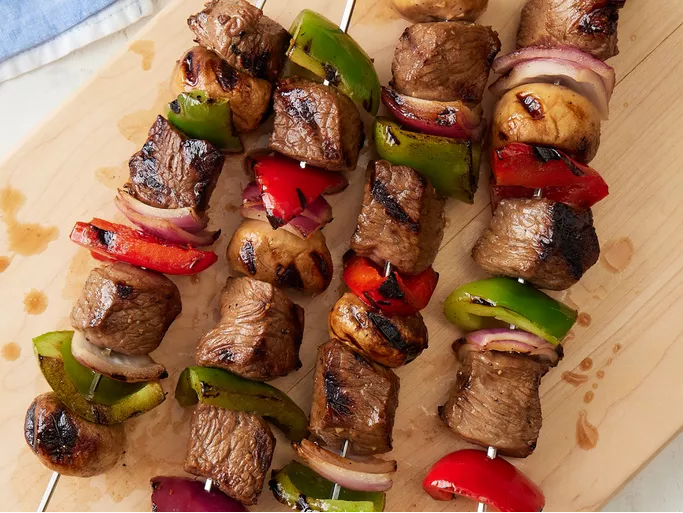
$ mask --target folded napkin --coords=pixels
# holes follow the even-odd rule
[[[0,32],[0,82],[4,81],[58,59],[92,42],[119,31],[143,17],[151,14],[154,8],[153,0],[0,0],[0,18],[4,24]]]

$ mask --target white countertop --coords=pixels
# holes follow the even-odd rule
[[[149,18],[139,22],[122,32],[99,41],[56,62],[0,85],[0,105],[3,121],[0,125],[0,161],[49,116],[83,83],[105,63],[147,22]],[[652,462],[607,505],[604,511],[683,511],[683,434],[679,436],[657,456]],[[155,0],[157,12],[171,0]],[[622,450],[629,450],[627,445]]]

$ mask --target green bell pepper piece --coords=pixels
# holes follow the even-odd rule
[[[380,99],[380,82],[371,58],[365,52],[351,37],[330,20],[313,11],[305,9],[295,19],[290,30],[292,38],[288,52],[289,59],[298,65],[309,70],[319,77],[327,80],[374,116],[378,111]]]
[[[386,495],[382,492],[368,492],[356,491],[340,488],[339,499],[335,500],[330,499],[334,483],[322,477],[306,466],[296,461],[292,461],[278,472],[273,469],[269,485],[276,499],[288,507],[301,511],[357,512],[380,512],[384,510]]]
[[[228,152],[240,152],[244,150],[239,136],[234,133],[230,104],[227,99],[214,99],[209,97],[205,91],[193,91],[189,93],[181,93],[177,99],[168,104],[166,113],[169,121],[178,129],[191,138],[206,140],[218,148]]]
[[[301,408],[282,391],[265,383],[252,381],[238,376],[222,369],[194,366],[185,369],[180,375],[175,394],[176,399],[181,406],[186,407],[196,404],[198,401],[231,410],[250,412],[263,416],[282,430],[291,441],[299,441],[308,435],[308,420]]]
[[[47,333],[33,339],[34,351],[39,361],[39,365],[45,378],[61,401],[72,411],[89,421],[101,424],[116,424],[146,412],[161,404],[166,398],[159,381],[132,384],[121,382],[102,376],[91,399],[86,398],[95,373],[78,362],[71,353],[71,344],[74,331],[58,331]]]
[[[496,320],[539,336],[554,345],[558,345],[575,323],[579,313],[531,286],[510,278],[498,277],[469,283],[458,288],[449,295],[444,304],[444,314],[449,321],[468,332],[491,327],[491,320]]]
[[[438,192],[443,195],[450,196],[469,204],[473,203],[478,182],[479,170],[475,164],[473,156],[479,158],[480,150],[469,141],[465,141],[408,131],[404,129],[398,124],[386,118],[378,117],[374,123],[373,132],[377,150],[381,158],[393,164],[409,166],[428,178]]]

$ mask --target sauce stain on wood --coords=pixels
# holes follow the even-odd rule
[[[39,315],[43,313],[46,309],[48,305],[48,298],[43,292],[33,289],[25,295],[24,300],[24,306],[25,312],[31,315]]]
[[[148,109],[139,110],[125,115],[120,119],[117,125],[119,131],[124,137],[138,146],[142,147],[148,136],[149,130],[158,115],[164,113],[166,105],[173,99],[167,82],[163,82],[159,84],[156,98],[153,105]]]
[[[18,221],[17,214],[26,201],[25,195],[20,191],[10,186],[0,189],[0,215],[6,227],[9,250],[23,256],[29,256],[42,253],[47,247],[49,243],[57,239],[59,232],[55,226],[44,226],[34,223],[23,223]]]
[[[585,358],[580,364],[579,366],[582,371],[586,372],[592,369],[593,365],[593,362],[591,358]]]
[[[594,383],[593,382],[592,387],[594,390],[598,389],[599,386],[598,383]]]
[[[595,395],[593,391],[587,391],[584,395],[584,403],[588,404],[589,403],[594,399]]]
[[[587,375],[573,372],[569,371],[562,372],[562,379],[566,382],[576,387],[577,387],[587,382],[589,378]]]
[[[8,361],[14,361],[18,359],[21,353],[21,349],[19,345],[15,342],[11,342],[3,345],[2,350],[2,356],[3,360]]]
[[[588,421],[586,410],[581,410],[577,421],[576,430],[576,439],[579,447],[584,450],[590,450],[596,447],[599,437],[598,429]]]
[[[190,283],[193,285],[198,285],[200,282],[200,278],[199,274],[195,274],[190,276]]]
[[[0,273],[4,272],[9,266],[11,262],[11,258],[6,256],[0,256]]]
[[[596,374],[596,377],[601,380],[602,379],[604,379],[605,375],[605,371],[601,369],[602,370],[598,370]]]
[[[95,172],[96,179],[105,186],[115,190],[124,185],[128,179],[129,175],[128,161],[126,161],[117,166],[111,167],[104,167],[98,168]]]
[[[133,52],[141,56],[142,60],[141,64],[144,71],[150,70],[155,56],[155,42],[152,40],[138,40],[131,44],[129,48]]]
[[[612,349],[613,353],[616,354],[622,349],[622,345],[618,343],[614,345]]]
[[[602,252],[601,260],[603,264],[610,272],[617,273],[624,271],[631,263],[634,253],[634,246],[630,239],[626,238],[620,238],[607,244]]]
[[[586,327],[590,326],[592,319],[590,315],[588,313],[584,312],[580,312],[577,319],[577,323],[582,327]]]

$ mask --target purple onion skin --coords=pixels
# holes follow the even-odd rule
[[[204,482],[196,480],[178,477],[158,476],[151,479],[152,491],[152,511],[159,512],[241,512],[249,511],[242,504],[221,492],[215,487],[209,492],[204,491]]]

